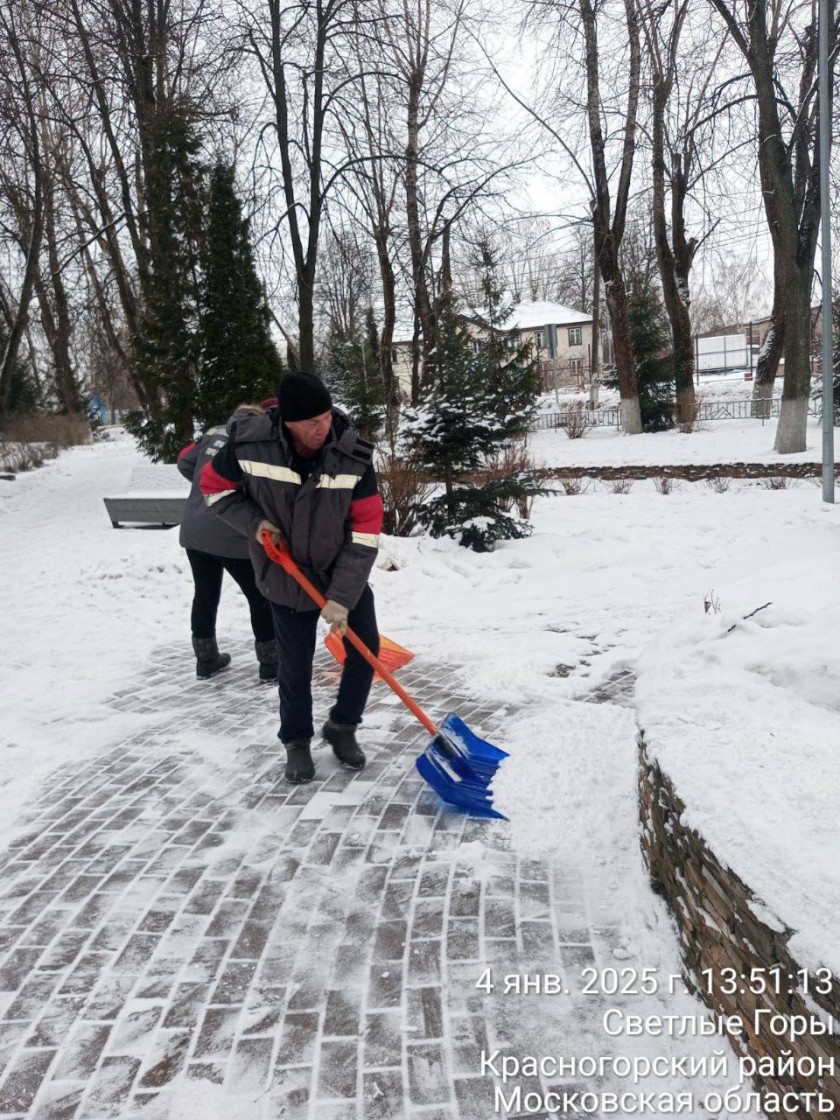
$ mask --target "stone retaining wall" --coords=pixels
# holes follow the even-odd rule
[[[840,1033],[840,984],[835,976],[831,993],[803,995],[798,981],[788,982],[802,967],[788,950],[791,931],[773,927],[759,916],[764,909],[746,884],[718,860],[701,836],[682,822],[685,805],[656,761],[649,757],[642,732],[639,737],[639,797],[642,847],[655,889],[665,897],[678,926],[688,981],[714,1012],[742,1016],[745,1026],[743,1040],[747,1053],[755,1059],[789,1057],[836,1063],[836,1076],[811,1077],[800,1074],[755,1077],[755,1089],[763,1094],[820,1093],[840,1111],[840,1035],[805,1034],[792,1043],[788,1037],[776,1037],[767,1028],[769,1016],[763,1016],[764,1029],[754,1031],[754,1011],[763,1007],[777,1015],[833,1018]],[[731,968],[749,980],[751,969],[762,970],[755,975],[764,976],[776,965],[782,970],[781,992],[753,995],[740,987],[731,995],[708,991],[701,973],[710,968],[719,978],[721,969]],[[816,1105],[811,1109],[777,1112],[773,1115],[795,1118],[833,1115],[818,1111]],[[739,1054],[739,1039],[730,1039]]]

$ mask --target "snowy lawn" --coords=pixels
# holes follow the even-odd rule
[[[750,418],[702,422],[694,433],[684,434],[676,430],[627,436],[613,427],[591,428],[583,438],[570,440],[563,431],[541,431],[532,434],[529,441],[537,465],[545,467],[702,464],[744,462],[782,465],[821,461],[821,431],[812,418],[809,423],[806,451],[783,456],[773,450],[777,417],[766,421]]]
[[[840,962],[830,922],[838,914],[837,827],[830,805],[840,772],[836,570],[840,541],[840,510],[822,505],[818,486],[800,481],[779,492],[743,482],[720,494],[701,484],[682,483],[665,496],[648,480],[622,496],[596,482],[579,496],[542,498],[534,508],[535,535],[479,556],[446,541],[395,539],[385,541],[373,579],[382,631],[428,659],[451,665],[464,692],[506,711],[503,746],[512,755],[499,772],[494,792],[520,850],[565,852],[602,870],[603,885],[635,907],[644,880],[636,841],[635,724],[630,710],[575,703],[620,669],[641,662],[641,719],[653,747],[716,853],[761,894],[769,908],[800,933],[802,954],[836,967]],[[175,531],[112,529],[101,497],[125,491],[141,457],[128,440],[72,450],[37,472],[0,484],[0,562],[6,575],[3,639],[4,715],[0,740],[2,843],[14,828],[15,810],[48,771],[114,740],[124,719],[107,705],[109,696],[141,675],[152,647],[181,640],[185,675],[195,671],[189,644],[190,573]],[[772,460],[773,423],[721,421],[694,435],[623,436],[600,432],[572,442],[561,431],[535,437],[534,448],[545,463]],[[219,638],[249,636],[245,599],[227,584],[219,622]],[[819,432],[812,424],[805,457],[816,458]],[[774,604],[744,624],[737,620],[769,600]],[[719,599],[722,613],[705,615],[703,601]]]

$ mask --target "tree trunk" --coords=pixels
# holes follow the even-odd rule
[[[590,361],[590,407],[595,408],[598,404],[600,369],[600,325],[601,303],[601,279],[596,257],[593,253],[593,274],[592,325],[592,337]]]
[[[786,291],[786,308],[784,342],[785,371],[779,420],[774,447],[779,454],[806,450],[806,430],[810,389],[810,313],[811,271],[806,275],[799,269],[791,269]]]
[[[330,20],[336,18],[318,6],[316,14],[315,40],[312,61],[312,86],[307,88],[310,101],[303,121],[308,130],[301,138],[293,135],[294,124],[290,116],[290,92],[287,78],[286,37],[283,27],[284,7],[276,0],[270,0],[271,80],[269,90],[275,106],[275,128],[280,158],[283,192],[286,204],[284,219],[289,232],[298,290],[298,367],[304,371],[315,372],[314,300],[320,221],[324,203],[322,177],[322,150],[325,115],[324,90],[324,62]],[[308,178],[308,202],[305,210],[308,226],[305,249],[299,217],[300,204],[295,191],[300,175],[295,173],[295,154],[302,150]]]
[[[378,358],[385,399],[385,432],[392,456],[396,453],[396,446],[401,398],[401,388],[394,373],[392,357],[393,337],[396,319],[396,281],[392,262],[389,255],[389,232],[387,220],[374,223],[373,232],[379,267],[383,306],[383,320],[380,333]]]
[[[43,234],[43,209],[40,165],[35,171],[35,188],[32,227],[26,254],[24,273],[17,304],[11,324],[5,350],[0,361],[0,417],[6,413],[13,375],[18,358],[20,343],[27,325],[29,308],[34,289],[38,257]]]
[[[309,280],[307,273],[303,275],[298,277],[298,322],[299,330],[298,353],[299,369],[306,372],[315,373],[314,313],[314,286]]]
[[[21,132],[29,133],[24,139],[27,180],[31,175],[32,205],[28,241],[25,251],[23,272],[17,305],[11,315],[6,346],[0,358],[0,419],[6,414],[13,376],[18,359],[19,347],[27,326],[29,307],[33,294],[44,230],[44,183],[43,160],[39,136],[40,125],[36,113],[35,97],[30,82],[30,60],[24,56],[21,40],[10,28],[4,28],[7,32],[7,43],[16,64],[23,98]]]
[[[778,279],[774,286],[774,298],[768,331],[760,347],[756,366],[752,397],[752,416],[766,420],[771,414],[771,404],[779,363],[784,349],[785,337],[785,317],[784,286]]]
[[[450,461],[447,459],[444,465],[444,484],[445,502],[447,510],[447,514],[450,519],[455,520],[456,512],[454,497],[454,472]]]
[[[415,320],[415,333],[412,348],[412,380],[411,403],[415,404],[419,401],[423,369],[434,342],[431,304],[426,275],[426,257],[420,220],[420,208],[418,178],[420,96],[424,77],[422,71],[416,71],[410,79],[407,113],[407,141],[405,151],[405,190],[407,231],[410,251],[412,292]]]
[[[742,24],[725,0],[708,0],[723,19],[750,68],[755,87],[758,116],[758,156],[763,200],[774,252],[774,315],[783,316],[783,333],[765,342],[769,368],[761,370],[765,385],[774,371],[771,364],[774,348],[783,345],[785,364],[783,399],[774,448],[781,454],[805,451],[807,410],[810,387],[810,295],[820,216],[819,157],[815,142],[819,132],[819,113],[813,106],[817,57],[817,8],[810,8],[810,24],[797,32],[795,46],[799,53],[798,92],[795,96],[784,89],[776,55],[790,47],[781,41],[775,8],[768,10],[767,0],[755,0],[747,6]],[[830,113],[833,87],[835,24],[831,19],[829,29],[829,72],[820,78],[827,82]],[[792,104],[794,123],[787,131],[783,128],[779,105],[785,106],[785,120]]]
[[[635,362],[630,332],[627,294],[619,260],[619,250],[624,230],[632,169],[640,74],[640,53],[638,27],[631,0],[626,0],[625,7],[631,51],[631,58],[623,153],[614,212],[611,216],[610,185],[606,166],[605,145],[601,124],[602,108],[599,84],[599,64],[596,17],[590,0],[577,0],[584,29],[587,87],[587,111],[596,195],[592,209],[596,259],[604,282],[605,294],[612,329],[624,432],[638,435],[642,430]]]
[[[613,270],[613,279],[604,278],[605,295],[612,328],[615,358],[619,387],[622,428],[626,434],[638,434],[642,432],[640,407],[635,367],[635,358],[630,334],[628,300],[624,282],[619,271]]]
[[[400,388],[394,373],[392,357],[393,336],[396,322],[396,281],[393,267],[388,251],[388,236],[385,231],[375,230],[374,234],[379,266],[383,305],[383,320],[380,333],[379,356],[380,369],[388,408],[398,406],[400,399]]]
[[[666,213],[665,111],[670,90],[670,79],[667,74],[655,82],[652,104],[653,227],[657,259],[662,286],[664,302],[671,330],[673,351],[672,359],[676,394],[677,423],[684,427],[691,424],[695,418],[696,404],[694,385],[694,354],[689,307],[688,277],[694,250],[685,243],[682,183],[679,170],[675,169],[671,182],[673,251],[669,242]],[[679,241],[680,267],[678,276],[677,251]]]
[[[678,422],[691,423],[697,415],[697,403],[694,385],[695,375],[695,353],[690,312],[690,273],[697,247],[696,239],[686,237],[685,220],[685,199],[688,192],[689,167],[687,157],[683,157],[672,176],[672,215],[673,271],[675,287],[675,303],[673,316],[671,321],[674,345],[674,372],[676,389]]]
[[[51,157],[47,157],[48,135],[44,132],[44,155],[46,160],[44,170],[45,220],[45,236],[49,269],[49,289],[52,295],[51,301],[44,286],[40,271],[36,279],[36,290],[41,308],[42,318],[53,357],[57,398],[61,411],[68,415],[80,415],[84,409],[71,358],[71,342],[73,329],[67,292],[60,265],[55,203],[55,182]],[[44,315],[45,311],[50,311],[51,329],[47,330],[47,321]]]

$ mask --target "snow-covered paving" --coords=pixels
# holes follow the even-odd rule
[[[511,821],[494,827],[519,860],[547,861],[584,887],[599,965],[626,962],[665,974],[680,971],[676,940],[662,904],[648,890],[637,842],[635,719],[631,707],[583,702],[642,659],[642,715],[678,784],[697,783],[694,823],[790,926],[803,915],[802,949],[836,967],[825,939],[836,916],[836,829],[829,812],[838,743],[837,601],[829,583],[840,549],[840,517],[810,482],[775,491],[743,482],[720,494],[702,484],[681,484],[664,496],[649,482],[637,482],[624,496],[597,482],[579,496],[542,498],[534,505],[535,536],[478,557],[447,541],[387,540],[373,579],[382,631],[416,652],[418,665],[445,665],[451,687],[487,710],[495,741],[511,753],[493,786],[497,804]],[[272,700],[262,691],[249,700],[252,723],[230,729],[221,718],[205,732],[179,706],[179,671],[188,682],[193,672],[187,624],[192,581],[175,531],[112,529],[101,497],[124,492],[140,457],[127,440],[68,451],[43,470],[0,485],[0,558],[7,580],[3,634],[4,714],[0,748],[0,839],[11,842],[20,830],[21,810],[59,765],[83,766],[147,729],[160,739],[169,723],[183,763],[218,775],[220,789],[236,781],[230,755],[247,743],[273,744]],[[772,426],[763,427],[724,421],[692,436],[590,436],[572,443],[561,433],[543,433],[533,443],[542,461],[607,462],[683,462],[722,461],[772,461]],[[508,1012],[511,1053],[561,1042],[566,1055],[605,1045],[596,1028],[598,1004],[574,997],[565,1009],[547,999],[493,1003],[487,996],[488,1023]],[[168,1117],[254,1114],[229,1073],[223,1089],[205,1082],[197,1092],[179,1081],[159,1104]],[[150,686],[162,701],[115,708],[111,696],[137,686],[162,647],[182,651],[165,661],[172,687]],[[227,586],[218,628],[244,663],[249,631],[244,600]],[[631,999],[633,1011],[704,1013],[692,996],[659,994]],[[755,730],[747,743],[727,732],[701,761],[689,729],[728,726]],[[462,870],[487,878],[487,841],[473,839],[456,854]],[[371,713],[368,735],[387,754],[390,727],[387,704]],[[801,825],[789,832],[796,854],[784,849],[777,811],[793,801]],[[722,760],[736,772],[755,762],[741,800],[720,777]],[[689,705],[685,737],[666,735],[676,698]],[[723,640],[725,627],[771,599],[774,604]],[[330,806],[351,815],[359,799],[345,792],[329,794]],[[248,812],[239,808],[240,847],[251,849]],[[781,762],[797,750],[796,786],[789,786]],[[644,1052],[669,1053],[660,1039],[638,1041]],[[717,1047],[709,1039],[690,1041],[696,1055]],[[823,788],[813,786],[813,767],[826,776]],[[720,601],[720,615],[704,613],[709,600]],[[189,712],[201,702],[193,681]],[[762,736],[779,731],[770,751]],[[784,782],[786,796],[770,796]],[[248,786],[247,769],[235,787]]]

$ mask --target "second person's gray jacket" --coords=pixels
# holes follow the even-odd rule
[[[249,557],[249,543],[243,535],[208,509],[200,487],[200,479],[203,468],[226,444],[230,427],[235,419],[248,414],[236,412],[224,425],[219,425],[209,429],[197,443],[190,444],[180,452],[177,463],[180,473],[191,481],[191,487],[180,528],[179,541],[182,547],[226,558],[245,559]]]

